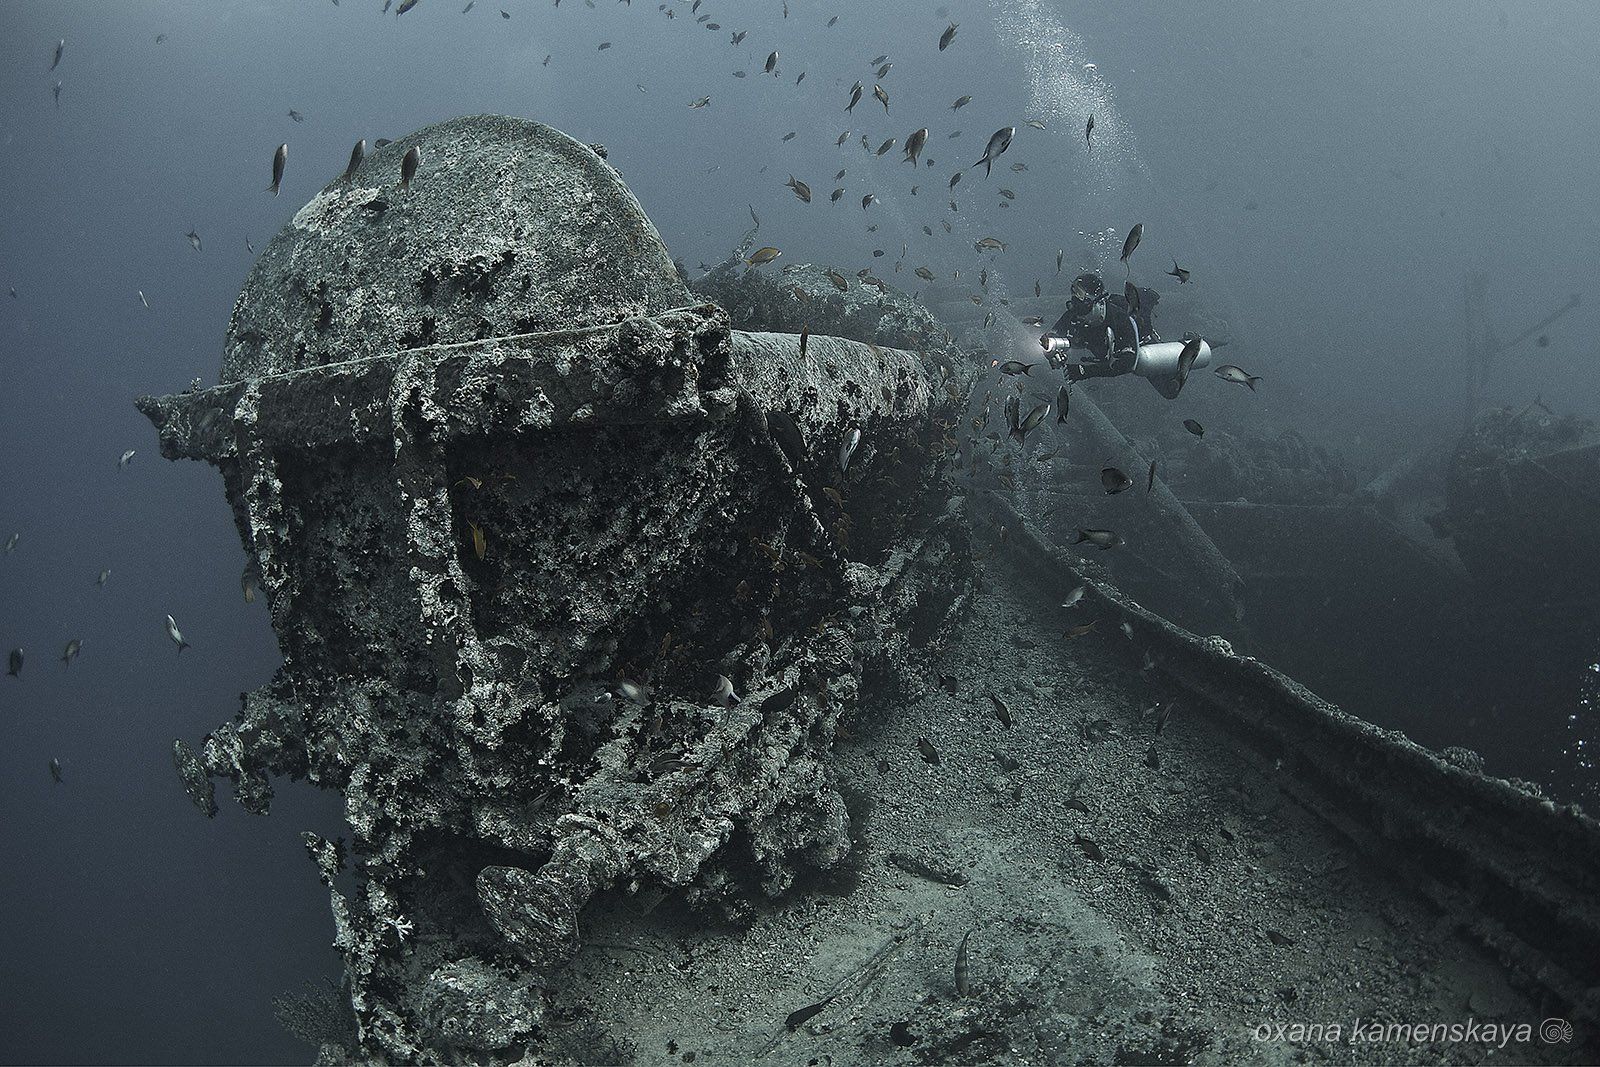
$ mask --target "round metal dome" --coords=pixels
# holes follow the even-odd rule
[[[601,323],[668,310],[693,302],[656,230],[617,173],[591,149],[545,124],[501,116],[470,116],[433,125],[370,153],[348,182],[341,176],[310,201],[268,245],[251,271],[230,320],[221,373],[223,383],[390,353],[408,348]],[[401,161],[412,146],[420,147],[421,164],[408,189],[401,184]]]

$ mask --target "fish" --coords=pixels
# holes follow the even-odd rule
[[[177,647],[180,656],[182,650],[192,646],[186,641],[172,616],[168,614],[165,618],[166,633]]]
[[[711,101],[711,96],[705,96],[689,103],[687,108],[696,109],[706,107]]]
[[[407,150],[402,160],[401,169],[401,181],[403,189],[408,189],[412,180],[418,172],[422,159],[420,146],[414,145]]]
[[[60,784],[63,782],[63,768],[58,758],[52,757],[48,764],[49,771],[55,783]]]
[[[993,707],[996,718],[1002,725],[1009,729],[1013,726],[1014,721],[1008,705],[997,695],[991,692],[988,695]]]
[[[1124,543],[1122,538],[1112,531],[1106,530],[1078,528],[1076,539],[1070,543],[1074,545],[1085,543],[1094,545],[1102,550],[1107,550]]]
[[[1064,250],[1058,249],[1055,261],[1057,274],[1061,273],[1064,255]]]
[[[1079,585],[1069,592],[1060,606],[1065,609],[1073,607],[1080,603],[1087,592],[1087,585]]]
[[[255,580],[249,570],[247,570],[241,574],[241,590],[243,598],[246,603],[252,603],[256,600],[257,592]]]
[[[1087,623],[1071,627],[1065,632],[1065,636],[1069,639],[1074,639],[1085,635],[1094,630],[1097,626],[1098,620],[1094,620]]]
[[[136,454],[136,450],[130,449],[122,453],[118,460],[118,469],[124,469],[129,465]]]
[[[737,46],[744,40],[747,35],[748,31],[742,30],[731,33],[731,44]]]
[[[475,5],[476,0],[471,0],[462,8],[461,14],[466,14],[470,12]]]
[[[73,639],[68,641],[65,646],[62,658],[65,667],[70,667],[70,662],[80,654],[82,641],[78,639]]]
[[[1180,284],[1189,282],[1191,272],[1187,269],[1183,268],[1174,259],[1173,269],[1165,273],[1178,279]]]
[[[63,83],[58,80],[53,87],[52,91],[56,108],[59,109],[59,100],[63,87]]]
[[[875,78],[880,80],[884,78],[892,68],[892,63],[886,63],[878,68],[875,73]]]
[[[484,560],[486,552],[486,538],[482,528],[467,519],[470,532],[470,540],[475,557],[480,561]]]
[[[1157,465],[1157,461],[1152,460],[1149,466],[1147,485],[1147,496],[1153,492],[1153,486],[1155,478]]]
[[[1195,420],[1191,418],[1183,420],[1183,425],[1186,430],[1197,437],[1203,438],[1205,431],[1203,426]]]
[[[1010,436],[1019,442],[1025,442],[1026,435],[1040,425],[1049,410],[1049,403],[1036,405],[1010,432]]]
[[[963,173],[962,171],[958,171],[952,174],[948,186],[951,190],[960,182]]]
[[[718,674],[710,696],[713,702],[724,707],[733,707],[741,702],[735,691],[732,682],[724,675]]]
[[[863,96],[863,87],[859,81],[855,82],[850,91],[850,99],[845,110],[850,113]],[[845,135],[841,135],[841,145]]]
[[[1124,243],[1120,259],[1126,266],[1131,256],[1138,246],[1142,238],[1143,224],[1137,222],[1129,232]]]
[[[1182,390],[1192,369],[1194,363],[1198,357],[1203,340],[1197,336],[1185,341],[1178,358],[1175,378],[1178,393]]]
[[[928,139],[929,133],[928,128],[920,128],[912,133],[906,140],[904,148],[904,161],[916,165]]]
[[[149,305],[147,299],[141,290],[135,290],[143,308],[149,309]]]
[[[787,1016],[784,1024],[787,1031],[792,1032],[823,1011],[833,999],[832,995],[821,1001],[796,1010]]]
[[[1116,467],[1107,467],[1102,469],[1100,478],[1102,486],[1107,494],[1118,494],[1131,487],[1132,481],[1126,474]]]
[[[809,204],[812,199],[812,195],[809,186],[804,182],[797,180],[791,175],[789,179],[785,184],[794,192],[795,196],[803,202]]]
[[[876,155],[880,157],[889,151],[895,143],[895,138],[891,137],[882,142],[876,151]]]
[[[834,287],[843,293],[849,291],[849,284],[847,279],[836,271],[830,269],[825,271],[825,276]]]
[[[929,764],[937,766],[941,762],[939,753],[934,745],[925,737],[917,737],[916,746],[923,760]]]
[[[97,588],[103,588],[108,581],[112,573],[110,569],[106,569],[101,571],[96,581]]]
[[[939,38],[938,45],[940,51],[946,50],[956,37],[958,28],[958,24],[952,22],[943,32]]]
[[[1020,374],[1031,376],[1032,365],[1020,360],[1009,360],[1000,364],[998,369],[1006,376],[1014,376]]]
[[[1095,125],[1095,118],[1092,112],[1087,121],[1085,128],[1086,151],[1092,154],[1092,142],[1091,138]]]
[[[272,180],[266,190],[272,192],[275,197],[279,195],[280,187],[288,155],[288,145],[284,143],[279,145],[273,156],[271,168],[272,172]]]
[[[958,997],[965,998],[970,994],[969,961],[969,942],[972,931],[968,931],[963,937],[958,947],[954,967],[954,985]]]
[[[24,651],[20,648],[15,648],[10,651],[8,659],[8,675],[20,679],[20,673],[22,669],[24,661]]]
[[[853,426],[845,436],[839,448],[838,457],[841,473],[847,473],[851,459],[861,441],[861,430]]]
[[[867,65],[870,67],[875,67],[885,62],[888,58],[887,54],[880,54],[879,56],[869,61]]]
[[[916,275],[926,281],[931,282],[935,280],[935,276],[930,269],[924,266],[919,266],[913,271]]]
[[[882,89],[881,85],[875,84],[873,90],[873,96],[883,105],[886,115],[889,113],[889,98],[887,92]]]
[[[49,69],[53,71],[57,68],[63,56],[65,45],[64,39],[59,39],[57,44],[54,49],[53,57],[51,65]]]
[[[781,139],[782,142],[788,142],[797,136],[797,131],[790,131],[784,135]]]
[[[975,249],[980,252],[993,251],[997,249],[1002,252],[1006,251],[1007,245],[996,238],[989,236],[981,239],[975,243]]]
[[[201,237],[195,230],[191,230],[185,235],[195,252],[203,252],[203,247]]]
[[[1019,161],[1012,163],[1010,169],[1015,173],[1023,173],[1028,171],[1028,167],[1026,163]]]
[[[20,533],[13,533],[7,540],[4,546],[4,553],[10,555],[20,541]]]
[[[255,250],[247,234],[245,237],[245,245],[248,253],[254,256]]]
[[[1225,381],[1235,384],[1246,385],[1253,393],[1255,390],[1255,383],[1261,380],[1260,376],[1253,376],[1236,365],[1228,364],[1215,369],[1214,373]]]
[[[806,358],[810,333],[808,324],[803,324],[800,335],[799,344],[800,355],[802,359]]]
[[[763,73],[773,74],[775,77],[778,74],[777,67],[779,52],[775,50],[770,53],[765,62]]]
[[[1042,131],[1046,129],[1046,125],[1043,120],[1035,119],[1029,119],[1025,124],[1032,128]]]
[[[362,163],[366,152],[367,143],[364,138],[359,140],[352,148],[343,179],[347,183],[351,182]]]
[[[972,101],[973,97],[970,95],[963,95],[955,100],[951,106],[951,110],[955,111],[965,106]]]
[[[987,177],[992,170],[992,162],[1007,150],[1015,134],[1015,127],[1005,127],[991,135],[982,158],[969,169],[973,169],[980,164],[984,164]]]
[[[420,0],[401,0],[396,10],[397,17],[406,13],[413,9]]]
[[[870,193],[862,197],[861,204],[864,211],[876,199],[875,195]]]
[[[597,51],[602,51],[610,49],[612,47],[612,43],[608,41],[602,41],[597,47]],[[510,15],[502,11],[502,17],[509,19]]]

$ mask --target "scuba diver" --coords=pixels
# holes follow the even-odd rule
[[[1052,368],[1064,369],[1069,382],[1092,377],[1113,377],[1131,373],[1144,377],[1168,400],[1177,396],[1189,371],[1210,364],[1211,346],[1203,340],[1186,337],[1183,341],[1163,342],[1153,327],[1153,313],[1160,296],[1153,290],[1127,286],[1123,294],[1109,294],[1097,273],[1083,273],[1073,281],[1068,308],[1040,341]],[[1187,345],[1198,340],[1198,351],[1186,367],[1179,360]]]

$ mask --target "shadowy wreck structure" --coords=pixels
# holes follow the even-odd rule
[[[220,778],[249,812],[267,811],[274,777],[304,778],[344,795],[351,840],[306,842],[330,893],[347,978],[336,999],[285,998],[279,1009],[328,1063],[1055,1063],[1584,1061],[1600,1047],[1600,828],[1521,784],[1486,778],[1473,752],[1433,753],[1338,710],[1216,635],[1201,638],[1144,609],[1040,528],[987,467],[968,470],[972,515],[951,481],[976,372],[930,313],[885,281],[807,266],[757,273],[724,263],[691,294],[637,203],[599,153],[535,122],[479,116],[440,124],[386,146],[307,204],[265,251],[238,301],[218,387],[140,401],[168,455],[217,466],[285,655],[281,671],[199,746],[174,744],[183,787],[207,815]],[[1360,1038],[1351,1024],[1447,1024],[1475,1018],[1527,1030],[1462,1038],[1432,1030]],[[400,160],[415,147],[423,162],[406,188]]]
[[[234,309],[219,387],[139,402],[160,429],[163,453],[217,465],[280,639],[285,666],[195,753],[180,741],[175,753],[188,790],[205,809],[212,776],[230,778],[248,811],[267,811],[273,776],[302,777],[345,793],[352,843],[307,843],[330,889],[364,1053],[401,1060],[486,1054],[525,1042],[540,1021],[538,989],[576,947],[578,913],[601,887],[682,886],[699,902],[786,889],[800,866],[834,864],[849,848],[848,821],[828,755],[840,719],[853,709],[863,672],[904,662],[937,634],[964,587],[962,529],[938,472],[939,419],[952,402],[915,354],[834,338],[731,331],[725,312],[691,298],[651,223],[602,156],[545,125],[478,116],[440,124],[390,144],[306,205],[264,251]],[[407,189],[400,183],[401,158],[416,145],[424,161]],[[335,885],[352,860],[359,878],[352,896]]]

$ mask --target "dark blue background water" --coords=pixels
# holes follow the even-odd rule
[[[0,253],[0,356],[0,539],[19,531],[18,549],[0,560],[0,649],[27,649],[22,680],[1,678],[0,1058],[13,1061],[257,1061],[307,1058],[271,1018],[270,996],[337,969],[326,899],[298,842],[301,829],[339,833],[338,799],[287,785],[268,819],[249,818],[225,797],[219,819],[204,821],[183,796],[169,763],[172,738],[200,739],[276,667],[265,606],[240,601],[241,549],[212,470],[162,462],[131,397],[214,380],[228,313],[257,249],[345,163],[351,144],[480,110],[531,116],[607,148],[674,251],[689,263],[723,258],[756,208],[764,238],[792,258],[864,265],[869,248],[912,245],[911,261],[976,272],[971,237],[993,231],[1011,244],[999,281],[1018,291],[1051,274],[1057,247],[1102,249],[1136,220],[1148,223],[1142,270],[1182,258],[1209,297],[1249,324],[1251,365],[1273,377],[1273,415],[1376,466],[1455,414],[1464,273],[1488,270],[1504,335],[1589,284],[1600,217],[1593,113],[1600,100],[1600,15],[1584,0],[1306,5],[1031,2],[894,3],[789,1],[706,0],[719,32],[697,26],[683,2],[669,22],[652,2],[523,0],[425,0],[404,18],[379,17],[380,0],[15,1],[0,7]],[[1522,349],[1502,363],[1490,400],[1521,405],[1538,393],[1559,410],[1598,415],[1594,301],[1560,323],[1549,349]],[[1006,210],[966,194],[955,238],[924,239],[920,223],[939,216],[949,170],[978,158],[989,131],[1019,126],[1008,161],[1029,161],[1028,173],[995,172],[1019,197]],[[1030,96],[1041,55],[1098,66],[1045,110]],[[932,128],[918,201],[898,149],[876,160],[858,145]],[[889,116],[870,98],[846,117],[845,90],[882,51],[891,57]],[[282,197],[264,195],[273,148],[291,144]],[[1082,119],[1098,108],[1098,162],[1081,153]],[[195,647],[178,657],[161,626],[170,611]],[[803,206],[782,185],[791,173],[812,184],[816,202]],[[840,205],[826,203],[838,167],[849,168]],[[948,53],[934,43],[950,18],[961,28]],[[69,638],[84,644],[70,670],[58,661]],[[59,71],[47,70],[58,37],[68,41]],[[758,74],[777,47],[782,79]],[[45,771],[52,755],[65,767],[59,787]]]

